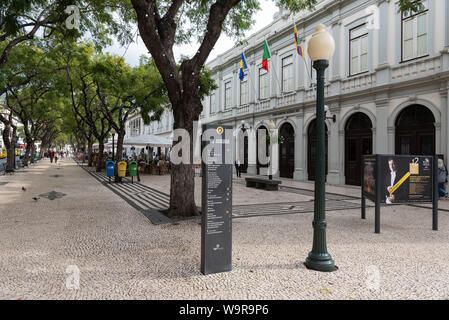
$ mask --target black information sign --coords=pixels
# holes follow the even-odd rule
[[[396,204],[421,203],[432,202],[433,216],[433,230],[438,230],[438,192],[437,175],[438,159],[436,156],[392,155],[370,155],[363,158],[362,173],[362,219],[366,219],[365,210],[365,198],[372,200],[375,204],[375,233],[380,233],[380,204],[392,205]]]
[[[232,126],[214,125],[203,125],[202,146],[202,219],[201,242],[201,271],[204,275],[215,273],[232,271],[232,160]]]

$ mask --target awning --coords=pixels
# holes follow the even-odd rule
[[[129,139],[124,139],[124,145],[129,146],[143,147],[147,146],[156,147],[172,147],[172,140],[164,137],[153,135],[140,135],[142,136],[127,138]]]

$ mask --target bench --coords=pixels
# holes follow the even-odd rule
[[[259,188],[271,191],[277,191],[278,189],[279,184],[281,184],[281,180],[270,180],[266,178],[249,177],[245,177],[246,183],[246,187],[252,187]]]

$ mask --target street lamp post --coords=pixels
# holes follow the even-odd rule
[[[115,161],[114,152],[114,141],[116,132],[114,128],[112,128],[110,132],[111,132],[112,136],[112,160]]]
[[[328,66],[335,49],[335,42],[331,35],[325,30],[325,26],[321,24],[316,27],[316,31],[312,36],[308,44],[308,53],[313,63],[313,67],[317,73],[317,91],[316,114],[316,129],[317,139],[316,162],[315,195],[314,207],[313,234],[313,247],[306,260],[305,264],[308,269],[327,272],[335,270],[334,262],[331,256],[327,251],[326,235],[325,204],[325,122],[324,99],[324,80],[325,70]]]

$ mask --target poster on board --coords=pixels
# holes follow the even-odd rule
[[[381,156],[379,165],[381,181],[381,202],[387,204],[402,203],[425,202],[432,202],[433,197],[433,157],[429,156],[396,156]]]

